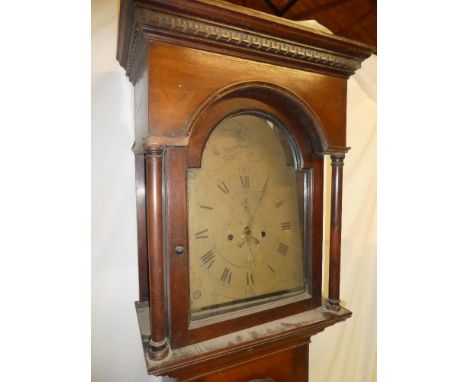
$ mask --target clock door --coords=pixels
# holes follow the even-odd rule
[[[167,239],[169,258],[169,304],[172,348],[194,343],[321,306],[321,289],[323,158],[315,152],[320,142],[313,129],[315,120],[283,94],[276,94],[263,86],[260,90],[252,87],[241,88],[223,98],[210,102],[195,114],[186,147],[171,147],[167,149],[166,160]],[[176,247],[183,247],[184,251],[175,252]]]

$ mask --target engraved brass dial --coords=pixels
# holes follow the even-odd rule
[[[304,172],[296,170],[293,151],[284,131],[278,124],[269,119],[252,114],[242,114],[226,119],[214,129],[204,149],[201,168],[187,169],[188,185],[190,291],[190,300],[192,317],[211,311],[219,312],[224,308],[231,309],[266,300],[277,299],[286,294],[304,291],[304,194],[306,177]]]

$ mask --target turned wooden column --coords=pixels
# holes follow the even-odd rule
[[[169,345],[166,336],[166,331],[164,281],[164,266],[163,223],[163,167],[164,147],[147,147],[145,160],[146,166],[146,205],[148,248],[149,280],[149,297],[151,324],[151,336],[149,344],[149,354],[151,358],[158,360],[165,358],[169,352]]]
[[[332,177],[331,194],[331,208],[330,231],[330,251],[329,274],[329,289],[327,305],[329,309],[336,311],[340,311],[340,274],[341,252],[341,236],[342,214],[342,193],[343,177],[344,153],[331,154]]]

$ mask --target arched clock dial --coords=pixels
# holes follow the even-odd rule
[[[189,236],[190,300],[192,317],[197,317],[197,313],[225,307],[243,307],[249,302],[260,300],[271,300],[291,293],[304,291],[304,196],[306,173],[296,169],[293,150],[283,129],[270,120],[253,114],[242,114],[226,119],[214,129],[204,148],[201,169],[187,169],[188,187]]]

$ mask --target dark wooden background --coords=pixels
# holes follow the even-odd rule
[[[307,20],[314,19],[332,31],[334,34],[362,42],[372,46],[377,47],[377,0],[225,0],[229,2],[293,20]]]

